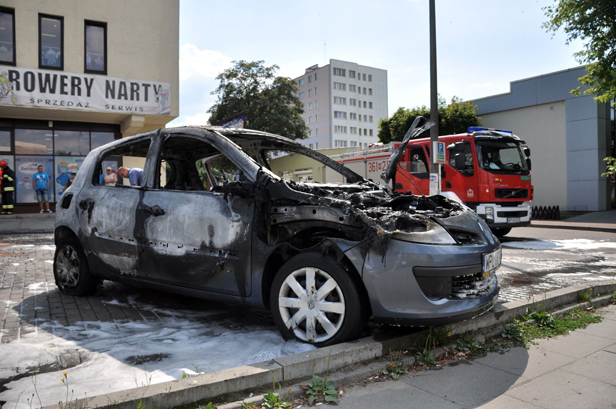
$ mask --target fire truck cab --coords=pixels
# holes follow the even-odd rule
[[[476,127],[468,127],[468,133],[439,137],[439,142],[445,142],[447,149],[446,162],[441,169],[441,191],[454,193],[468,206],[483,218],[497,236],[502,236],[508,233],[512,227],[529,226],[532,212],[529,202],[533,200],[533,187],[531,183],[531,172],[530,150],[521,139],[510,131]],[[430,167],[430,138],[423,138],[409,141],[393,181],[395,190],[423,195],[429,193]]]

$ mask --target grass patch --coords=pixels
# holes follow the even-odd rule
[[[407,368],[402,362],[401,358],[402,358],[403,353],[399,351],[397,352],[391,352],[390,350],[390,354],[391,362],[387,363],[381,372],[381,374],[387,376],[393,380],[398,380],[400,375],[406,373]]]
[[[585,290],[583,291],[578,291],[577,296],[578,303],[579,302],[587,302],[591,301],[592,296],[591,293]]]
[[[485,356],[489,352],[495,352],[503,354],[514,347],[527,347],[537,339],[545,339],[567,334],[573,330],[586,328],[589,324],[601,322],[603,318],[593,310],[585,310],[577,309],[572,312],[560,315],[552,315],[546,312],[531,312],[527,315],[523,316],[504,326],[501,336],[489,339],[484,343],[478,341],[473,333],[461,335],[452,345],[450,349],[445,347],[446,353],[440,360],[463,359],[472,359],[478,356]]]
[[[524,336],[523,338],[524,332],[523,324],[519,320],[515,319],[512,323],[503,326],[502,337],[506,339],[511,342],[515,346],[525,346]]]
[[[432,349],[445,345],[451,342],[451,335],[446,326],[429,326],[426,330],[414,335],[411,344],[412,348],[417,350]]]
[[[566,334],[577,329],[581,329],[586,328],[589,324],[601,322],[603,318],[593,311],[588,311],[577,309],[572,312],[557,316],[552,316],[552,320],[550,320],[550,325],[538,325],[536,321],[531,318],[524,323],[522,337],[526,345],[536,339],[541,339],[550,338]]]

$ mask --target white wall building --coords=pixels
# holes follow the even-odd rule
[[[295,79],[299,89],[299,98],[304,104],[305,112],[302,116],[310,129],[310,137],[299,142],[313,149],[366,147],[379,141],[377,136],[380,119],[388,117],[388,108],[387,71],[340,60],[330,59],[330,63],[322,67],[315,65],[307,68],[305,74]]]
[[[57,0],[51,1],[29,0],[3,0],[0,5],[0,159],[6,160],[15,171],[19,182],[16,187],[16,212],[37,211],[36,199],[30,180],[39,163],[52,178],[51,201],[58,201],[70,173],[76,172],[90,150],[121,137],[163,127],[179,115],[179,0]],[[119,158],[109,166],[116,168],[126,162]]]
[[[607,169],[603,158],[614,155],[615,134],[614,110],[609,104],[595,102],[592,95],[573,95],[570,91],[580,85],[578,79],[586,73],[584,66],[511,82],[511,92],[473,100],[484,126],[510,130],[526,141],[531,150],[532,168],[532,180],[534,187],[534,197],[533,206],[559,206],[561,210],[574,211],[609,211],[612,186],[609,180],[599,175]]]

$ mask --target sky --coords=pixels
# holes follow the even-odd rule
[[[364,0],[317,0],[273,1],[229,0],[222,2],[195,0],[180,0],[180,116],[167,126],[206,124],[209,115],[207,111],[217,99],[211,93],[217,86],[216,76],[235,61],[263,61],[268,66],[279,65],[278,75],[294,78],[303,74],[306,68],[315,64],[326,65],[331,58],[388,70],[388,110],[390,116],[400,107],[410,108],[430,104],[429,23],[429,0],[384,0],[380,2]],[[438,90],[441,96],[448,100],[455,96],[468,100],[509,92],[510,82],[579,66],[572,55],[582,49],[582,42],[576,41],[567,46],[565,33],[547,33],[541,26],[547,19],[542,8],[554,4],[554,0],[436,0],[436,19]]]

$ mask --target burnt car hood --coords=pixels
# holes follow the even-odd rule
[[[391,156],[382,178],[388,184],[394,177],[398,167],[399,162],[403,155],[403,153],[410,140],[415,138],[425,131],[432,127],[435,123],[432,121],[428,121],[424,118],[418,115],[405,135],[401,144]]]

